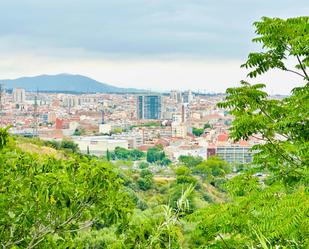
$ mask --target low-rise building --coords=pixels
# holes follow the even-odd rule
[[[128,141],[123,139],[116,139],[106,136],[90,136],[88,137],[73,137],[73,141],[78,144],[79,148],[82,153],[87,153],[99,156],[105,155],[105,154],[107,150],[111,151],[115,150],[116,147],[121,147],[127,149],[128,149]]]
[[[251,163],[252,161],[252,157],[253,153],[251,150],[251,146],[230,145],[229,145],[224,145],[226,146],[217,146],[216,151],[216,155],[223,160],[224,160],[230,163]]]

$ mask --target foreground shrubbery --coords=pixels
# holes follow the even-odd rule
[[[39,154],[22,151],[8,134],[6,129],[0,129],[0,238],[2,248],[217,248],[309,248],[309,188],[309,171],[308,167],[309,151],[309,81],[306,69],[309,65],[309,17],[284,20],[266,18],[255,24],[259,37],[255,40],[263,44],[265,52],[251,54],[245,66],[254,70],[249,75],[254,77],[273,68],[296,72],[306,84],[294,90],[290,96],[280,100],[271,100],[263,90],[263,84],[251,85],[244,81],[239,88],[228,89],[226,101],[219,105],[229,109],[235,117],[231,131],[232,139],[239,140],[255,136],[265,142],[255,148],[258,152],[254,159],[255,168],[246,167],[246,171],[229,180],[224,176],[232,170],[227,164],[215,158],[204,162],[200,158],[182,157],[180,161],[184,165],[175,169],[175,179],[156,179],[148,169],[148,165],[142,165],[140,174],[129,170],[120,170],[116,166],[97,158],[74,153],[74,145],[66,143],[61,149],[66,151],[66,158],[55,159],[52,155]],[[154,148],[147,156],[149,162],[161,161],[165,156],[160,148]],[[287,57],[296,57],[297,64],[295,69],[287,68],[284,63]],[[267,173],[267,179],[259,179],[253,175],[258,170]],[[127,155],[127,151],[119,150],[120,155]],[[39,147],[45,144],[35,141]]]

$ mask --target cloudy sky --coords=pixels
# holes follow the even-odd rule
[[[250,42],[254,35],[253,22],[264,16],[287,18],[292,16],[309,15],[309,5],[307,0],[138,0],[0,0],[0,78],[12,78],[42,74],[72,73],[86,75],[103,82],[125,87],[136,87],[153,90],[188,89],[212,92],[222,92],[228,87],[237,85],[240,79],[245,79],[246,72],[238,67],[246,60],[247,53],[259,48]],[[297,78],[277,72],[273,72],[257,80],[267,83],[269,92],[286,94],[294,87],[301,83]]]

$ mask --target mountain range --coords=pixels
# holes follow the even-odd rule
[[[15,79],[8,79],[0,80],[0,83],[4,85],[6,89],[23,88],[27,91],[33,91],[56,92],[61,92],[84,93],[136,93],[145,92],[145,90],[130,88],[124,88],[116,87],[112,85],[100,82],[88,77],[82,75],[64,74],[58,74],[56,75],[42,75],[30,77],[23,77]]]

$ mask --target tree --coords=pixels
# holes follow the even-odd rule
[[[165,157],[161,160],[160,165],[163,166],[167,166],[171,164],[172,162],[169,158]]]
[[[153,185],[153,175],[151,171],[147,169],[143,169],[140,173],[140,177],[137,182],[139,186],[140,189],[144,191],[151,189]]]
[[[179,162],[180,162],[186,166],[192,168],[196,166],[202,162],[203,160],[203,158],[198,156],[197,157],[191,156],[182,155],[178,158]]]
[[[121,128],[114,128],[111,132],[111,134],[119,134],[123,132],[123,129]]]
[[[212,126],[208,123],[204,124],[204,128],[203,126],[204,130],[208,128],[212,128]]]
[[[309,209],[309,199],[303,188],[296,189],[290,193],[286,193],[284,186],[277,185],[266,187],[258,187],[257,180],[247,175],[243,175],[234,180],[232,188],[233,189],[233,201],[223,204],[210,206],[197,212],[190,217],[189,221],[197,224],[191,234],[191,248],[202,248],[206,245],[211,244],[213,248],[304,248],[308,248],[309,243],[308,238],[309,221],[306,216]],[[239,179],[243,188],[238,187]],[[236,191],[233,188],[237,186]],[[260,239],[263,238],[264,242]]]
[[[144,152],[137,149],[134,149],[130,151],[130,158],[135,161],[135,160],[139,160],[145,156],[145,153]]]
[[[152,163],[160,161],[165,157],[164,151],[160,148],[162,147],[152,147],[154,148],[149,148],[147,151],[147,162]]]
[[[78,152],[79,150],[78,145],[72,141],[68,140],[62,140],[61,145],[60,143],[61,148],[68,149],[72,151],[73,152]]]
[[[130,150],[120,147],[116,147],[112,155],[111,155],[115,161],[115,159],[124,160],[139,160],[146,155],[141,151],[136,149]]]
[[[123,160],[129,159],[130,155],[129,149],[128,151],[127,149],[120,147],[116,147],[114,151],[115,157],[118,159],[125,159]]]
[[[201,136],[204,132],[204,129],[202,128],[197,128],[193,127],[192,130],[193,135],[197,136],[197,137]]]
[[[285,20],[277,18],[265,18],[258,22],[254,23],[258,37],[252,40],[255,42],[261,43],[263,47],[263,52],[249,54],[248,60],[242,66],[253,70],[247,75],[250,77],[255,77],[272,69],[279,69],[297,75],[305,85],[301,87],[294,88],[291,95],[281,100],[276,100],[269,98],[268,94],[262,90],[266,86],[263,84],[258,84],[252,85],[242,80],[240,87],[226,89],[227,96],[225,102],[218,104],[221,107],[230,109],[230,112],[235,118],[232,124],[230,136],[236,141],[243,139],[247,140],[251,137],[261,140],[263,144],[258,145],[253,148],[258,152],[254,158],[254,162],[275,173],[277,178],[283,180],[287,183],[296,183],[308,176],[309,141],[309,110],[308,106],[309,86],[309,80],[307,70],[309,63],[309,31],[308,17],[304,17],[292,18]],[[294,68],[287,67],[287,64],[291,64],[295,61]]]
[[[180,166],[175,169],[176,179],[176,183],[179,185],[186,185],[190,184],[195,187],[196,187],[198,182],[196,178],[190,174],[192,173],[191,169],[185,166]]]
[[[201,175],[205,178],[210,176],[217,177],[221,177],[225,175],[226,174],[231,172],[231,168],[226,161],[224,161],[216,157],[210,157],[209,159],[204,161],[198,165],[194,168],[194,173],[200,174]]]
[[[297,75],[304,85],[293,89],[291,95],[280,100],[271,99],[263,89],[266,85],[262,84],[253,85],[242,80],[240,87],[227,89],[227,96],[225,101],[219,104],[220,107],[228,109],[234,117],[232,124],[230,135],[234,141],[247,140],[251,137],[261,140],[261,144],[253,147],[256,152],[254,156],[254,166],[268,172],[269,178],[261,182],[249,171],[227,182],[226,187],[232,201],[222,205],[213,205],[200,211],[191,221],[198,222],[192,234],[192,247],[196,248],[211,243],[214,248],[239,248],[245,246],[252,248],[308,248],[309,244],[308,235],[309,224],[307,214],[309,209],[308,194],[309,123],[309,82],[307,70],[309,63],[309,17],[292,18],[285,20],[277,18],[265,18],[255,24],[257,37],[252,41],[262,43],[262,52],[249,54],[247,62],[242,66],[253,70],[247,75],[252,78],[267,72],[272,69],[277,69]],[[287,66],[296,61],[293,67]],[[221,215],[212,215],[219,212]]]
[[[8,128],[0,128],[0,150],[5,147],[9,140],[9,135],[8,131],[10,127],[6,127]]]
[[[77,235],[79,230],[91,229],[94,224],[99,223],[109,226],[126,223],[127,216],[134,206],[122,185],[122,181],[112,167],[108,164],[83,156],[71,154],[65,159],[57,159],[48,155],[24,152],[15,143],[7,144],[3,143],[4,147],[0,151],[0,173],[1,177],[0,188],[0,228],[1,245],[5,248],[32,248],[36,247],[45,248],[57,247],[66,248]]]
[[[139,164],[139,168],[142,169],[147,169],[149,166],[150,165],[146,162],[140,162]]]
[[[175,174],[178,176],[185,175],[189,175],[193,172],[190,170],[191,169],[185,166],[180,166],[175,169]]]
[[[85,133],[85,131],[81,129],[75,129],[74,133],[72,134],[75,136],[80,136]]]
[[[107,162],[108,161],[112,160],[111,159],[111,154],[107,148],[106,155]]]

